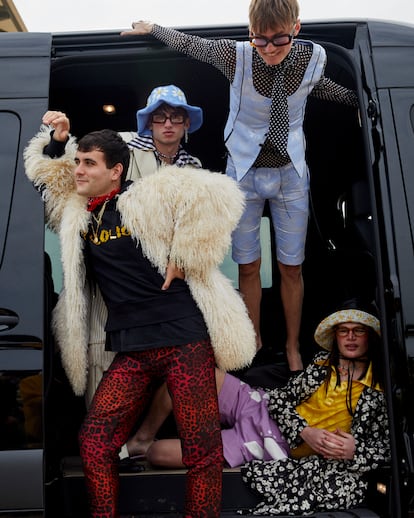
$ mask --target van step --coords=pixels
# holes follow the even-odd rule
[[[185,470],[168,470],[154,469],[145,462],[141,462],[142,471],[120,471],[120,508],[121,518],[181,518],[181,513],[183,509],[185,477]],[[65,518],[88,518],[87,499],[80,457],[68,457],[63,460],[62,467],[62,487]],[[225,468],[223,472],[222,518],[240,518],[241,514],[237,511],[242,511],[242,516],[248,515],[248,510],[254,507],[258,502],[257,496],[250,492],[243,482],[238,468]],[[361,508],[348,511],[342,511],[326,513],[316,513],[313,517],[324,518],[379,518],[377,514],[368,509]]]
[[[154,469],[145,462],[138,462],[138,466],[143,468],[143,471],[133,470],[120,471],[120,513],[138,518],[134,513],[153,517],[158,513],[163,514],[168,513],[169,518],[173,518],[174,514],[182,511],[184,501],[185,469],[169,470]],[[64,516],[80,518],[87,508],[86,488],[84,482],[84,475],[79,457],[68,457],[63,460],[62,467],[62,485],[64,504],[67,514]],[[223,473],[223,489],[222,508],[224,512],[240,509],[246,510],[255,506],[258,501],[256,496],[248,490],[241,479],[240,470],[236,469],[225,469]]]

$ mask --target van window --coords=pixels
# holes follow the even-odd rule
[[[0,176],[1,180],[0,201],[0,266],[3,259],[5,243],[10,213],[10,205],[13,198],[13,187],[15,182],[16,166],[16,159],[18,155],[18,146],[20,131],[20,122],[18,118],[14,113],[6,111],[0,111]]]
[[[50,258],[52,267],[52,274],[54,287],[54,291],[59,294],[62,289],[63,281],[63,274],[61,261],[60,256],[60,245],[58,235],[52,232],[46,228],[45,233],[45,250],[48,254]]]
[[[272,287],[272,272],[271,249],[271,227],[269,217],[263,217],[261,222],[260,235],[262,256],[261,269],[261,280],[263,289]],[[58,236],[46,228],[45,237],[45,251],[49,254],[52,265],[52,273],[55,292],[60,293],[62,286],[63,275],[60,257],[60,248]],[[220,268],[223,274],[229,278],[236,289],[238,288],[238,265],[232,260],[231,246]]]
[[[261,284],[263,288],[270,288],[272,284],[271,237],[271,227],[269,217],[263,217],[261,222],[260,235],[262,260],[260,273],[261,275]],[[233,285],[237,290],[238,286],[238,265],[232,260],[231,253],[231,248],[230,248],[221,266],[221,270],[232,282]]]

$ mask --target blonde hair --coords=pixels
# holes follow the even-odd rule
[[[299,15],[299,5],[297,0],[251,0],[249,8],[249,18],[250,30],[260,33],[265,32],[270,29],[277,27],[282,27],[295,24],[297,22]]]

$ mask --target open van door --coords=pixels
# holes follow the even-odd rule
[[[382,312],[382,331],[390,368],[387,391],[393,400],[389,402],[391,429],[392,458],[390,500],[393,512],[399,511],[403,517],[408,514],[408,501],[412,499],[414,470],[414,424],[412,414],[414,351],[414,297],[413,293],[414,265],[414,177],[413,173],[414,151],[414,44],[411,28],[394,26],[394,30],[380,22],[370,22],[365,40],[360,46],[364,100],[362,119],[366,120],[367,142],[371,155],[372,183],[370,191],[375,197],[373,217],[378,221],[377,231],[378,251],[377,255],[378,289],[383,303]]]
[[[42,201],[25,176],[22,153],[28,141],[37,132],[40,118],[48,106],[51,44],[51,36],[47,34],[8,33],[2,35],[0,50],[0,172],[1,180],[0,205],[0,438],[0,514],[5,511],[34,510],[43,508],[43,389],[43,350],[45,346],[44,222]]]

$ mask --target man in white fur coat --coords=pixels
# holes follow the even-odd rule
[[[88,489],[92,517],[108,518],[117,516],[118,479],[117,472],[118,453],[151,396],[154,384],[166,380],[173,401],[174,412],[183,446],[183,460],[188,469],[184,517],[220,516],[221,490],[222,450],[214,375],[215,364],[226,370],[238,369],[250,363],[256,351],[254,331],[241,298],[218,268],[229,246],[231,235],[243,210],[243,197],[234,181],[221,174],[166,165],[153,175],[135,182],[124,181],[129,159],[128,147],[116,132],[105,130],[86,135],[77,143],[69,134],[69,120],[61,112],[47,112],[42,121],[54,128],[53,137],[45,127],[31,141],[25,151],[25,164],[28,177],[43,194],[49,226],[60,234],[64,280],[64,288],[54,313],[53,323],[65,370],[76,394],[83,394],[86,388],[89,312],[95,285],[99,287],[108,309],[106,349],[118,353],[101,381],[80,432],[81,452]],[[55,142],[65,143],[65,153],[59,157],[52,151]]]

